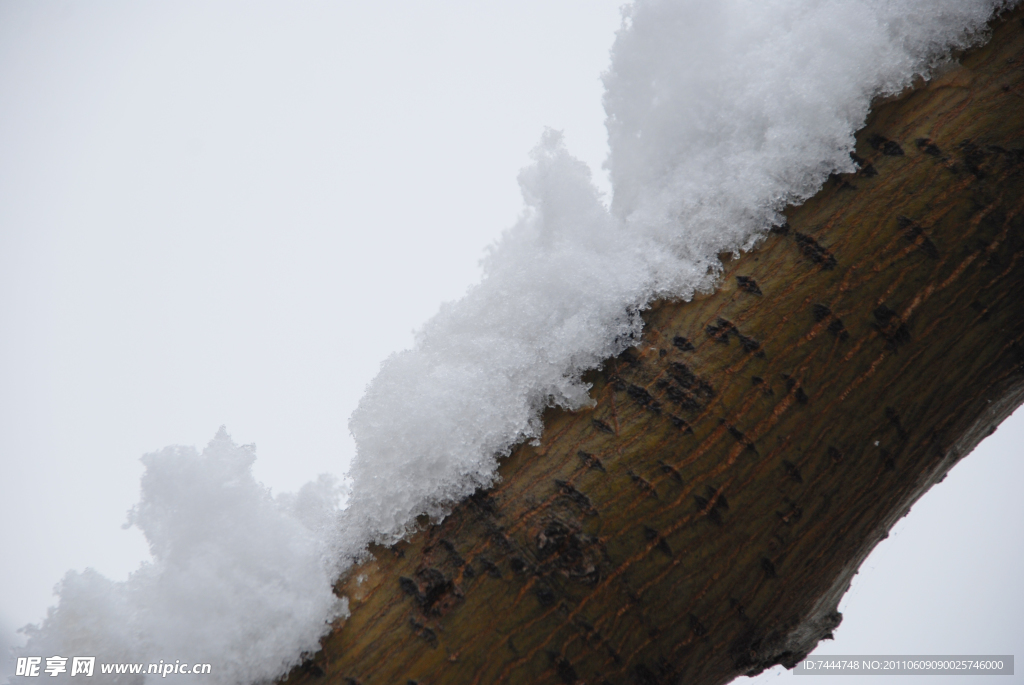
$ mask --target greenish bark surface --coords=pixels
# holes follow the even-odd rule
[[[788,211],[789,225],[769,236],[757,250],[727,262],[720,290],[689,302],[662,302],[646,312],[643,342],[590,376],[596,407],[582,412],[547,411],[540,446],[522,445],[500,466],[501,484],[459,505],[450,516],[350,572],[336,589],[350,599],[352,615],[323,640],[323,650],[288,679],[291,683],[345,684],[536,683],[718,683],[780,663],[791,666],[839,624],[836,606],[862,560],[917,499],[1021,402],[1024,391],[1024,17],[1019,10],[995,27],[994,39],[933,82],[875,108],[857,143],[862,171],[832,179],[812,201]]]

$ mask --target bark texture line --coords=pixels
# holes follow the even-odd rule
[[[787,212],[788,222],[753,252],[727,262],[720,291],[688,302],[662,302],[646,312],[642,343],[588,376],[597,405],[589,411],[546,411],[540,446],[522,445],[500,465],[501,484],[464,502],[448,518],[355,568],[336,588],[350,599],[352,615],[323,641],[323,650],[287,680],[296,685],[457,684],[718,684],[781,662],[790,667],[840,624],[836,606],[858,566],[899,517],[1024,399],[1024,13],[1017,11],[997,23],[992,41],[928,85],[876,107],[858,139],[859,173],[834,177],[814,199]]]

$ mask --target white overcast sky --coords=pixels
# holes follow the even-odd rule
[[[120,527],[137,497],[141,455],[169,444],[204,445],[224,423],[236,441],[257,443],[256,477],[276,491],[294,490],[321,472],[343,473],[354,450],[346,420],[383,358],[412,344],[412,330],[478,278],[482,250],[515,220],[521,204],[515,177],[546,125],[564,130],[569,151],[590,164],[603,188],[606,147],[599,77],[619,21],[619,0],[318,2],[0,2],[0,643],[17,641],[13,629],[44,617],[53,586],[67,570],[90,567],[121,580],[148,555],[140,532]],[[920,503],[868,562],[842,606],[847,619],[824,650],[834,653],[1024,653],[1024,498],[1020,497],[1024,427],[1019,419],[1004,426]]]

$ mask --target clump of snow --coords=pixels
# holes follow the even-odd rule
[[[863,125],[872,97],[901,92],[917,74],[925,75],[951,48],[967,45],[1001,3],[991,0],[723,0],[719,2],[680,2],[645,0],[628,9],[613,50],[612,68],[605,76],[605,104],[611,153],[606,164],[614,187],[613,211],[635,230],[650,233],[691,260],[703,261],[720,251],[746,247],[768,225],[779,221],[778,212],[789,202],[799,202],[814,194],[830,173],[854,171],[850,155],[855,131]],[[669,286],[670,293],[687,291],[678,281]]]
[[[154,561],[118,584],[89,571],[68,574],[59,586],[60,602],[20,652],[29,655],[94,655],[107,662],[177,659],[214,664],[209,680],[222,683],[261,682],[280,676],[311,650],[345,606],[331,593],[331,583],[372,541],[393,542],[408,533],[418,514],[440,518],[460,499],[494,482],[498,460],[520,442],[540,436],[544,407],[580,408],[591,402],[581,374],[639,340],[641,310],[656,298],[690,298],[695,291],[712,289],[720,269],[717,254],[749,249],[780,216],[781,210],[814,194],[831,172],[853,171],[849,154],[873,98],[901,91],[955,48],[973,43],[1001,0],[639,0],[625,11],[605,81],[610,153],[607,164],[615,194],[609,206],[591,181],[590,169],[567,153],[559,133],[547,131],[519,179],[525,204],[521,218],[487,254],[483,280],[458,302],[446,305],[419,333],[414,348],[388,358],[349,422],[359,450],[349,474],[351,489],[347,507],[336,511],[337,487],[329,480],[318,481],[292,497],[274,499],[251,477],[252,449],[234,445],[222,430],[203,453],[175,447],[147,456],[142,501],[129,518],[150,540]]]
[[[336,514],[338,490],[332,479],[324,477],[303,487],[298,494],[275,499],[250,473],[255,456],[253,446],[234,444],[223,428],[200,455],[193,448],[171,447],[143,457],[142,499],[129,515],[129,523],[140,528],[148,540],[153,559],[121,582],[112,582],[89,568],[84,573],[69,572],[58,586],[59,606],[51,609],[41,627],[26,628],[29,639],[20,654],[46,657],[57,655],[69,658],[63,678],[71,678],[71,656],[96,656],[94,678],[108,682],[139,683],[143,675],[102,675],[100,663],[176,663],[210,663],[212,672],[201,681],[224,683],[261,683],[299,663],[302,654],[315,652],[331,621],[344,612],[343,602],[334,595],[323,533]],[[165,678],[196,682],[198,676],[169,674]]]
[[[639,0],[625,10],[604,83],[610,154],[607,162],[614,194],[609,208],[591,181],[589,169],[565,150],[559,132],[547,131],[519,179],[525,204],[522,217],[487,254],[483,280],[456,303],[447,305],[420,331],[414,348],[388,358],[349,422],[359,451],[351,469],[352,492],[340,536],[343,551],[357,552],[367,538],[389,543],[405,535],[418,513],[441,518],[451,504],[495,480],[497,459],[519,442],[540,436],[540,412],[549,405],[575,410],[590,402],[582,374],[637,340],[642,322],[636,313],[657,298],[683,298],[713,288],[721,266],[716,255],[750,249],[780,217],[785,206],[811,197],[831,173],[855,170],[849,153],[874,97],[900,92],[955,48],[970,44],[1002,2],[998,0]]]
[[[359,450],[349,474],[354,486],[342,529],[345,549],[358,550],[368,534],[388,543],[402,536],[417,513],[442,516],[446,506],[491,483],[497,461],[514,443],[540,435],[540,411],[551,403],[576,409],[588,401],[587,389],[578,376],[634,340],[642,324],[636,312],[653,284],[648,267],[650,257],[608,212],[591,181],[589,168],[566,153],[559,133],[549,130],[533,153],[535,164],[519,175],[526,206],[522,219],[485,258],[485,279],[457,303],[446,305],[418,334],[415,348],[392,356],[369,387],[349,424]]]

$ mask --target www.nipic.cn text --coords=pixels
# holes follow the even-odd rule
[[[71,676],[94,676],[96,664],[96,657],[68,657],[54,656],[45,658],[41,657],[18,657],[15,676],[34,677],[44,675],[54,677],[66,673]],[[165,663],[162,659],[159,663],[142,664],[136,663],[101,663],[98,670],[102,674],[151,674],[163,677],[174,674],[198,675],[211,673],[211,664],[183,664],[178,661]]]

